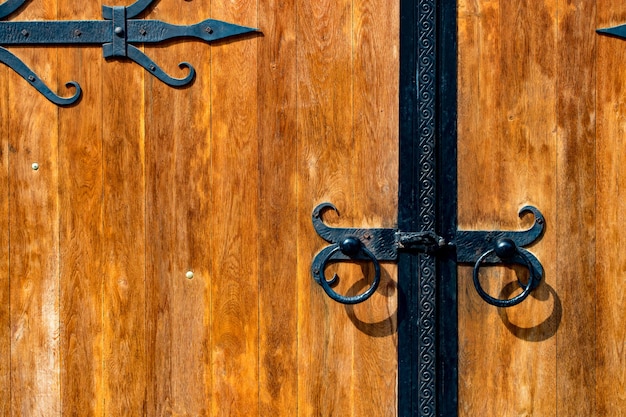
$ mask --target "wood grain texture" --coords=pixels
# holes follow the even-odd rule
[[[9,99],[9,69],[4,66],[0,66],[0,136],[1,140],[0,145],[0,278],[0,410],[0,416],[9,416],[11,407],[11,379],[10,375],[11,363],[11,332],[10,287],[10,271],[9,248],[10,235],[9,224],[10,215],[9,206],[10,197],[9,176],[9,145],[12,140],[9,128],[9,116],[11,103]]]
[[[64,48],[58,50],[58,64],[54,72],[58,81],[58,91],[64,91],[66,81],[76,80],[83,89],[84,93],[77,106],[60,109],[58,126],[59,138],[58,160],[59,172],[59,184],[58,189],[60,210],[59,231],[60,302],[61,326],[60,332],[61,392],[62,415],[80,415],[103,416],[105,400],[102,384],[103,380],[103,276],[104,271],[102,259],[103,241],[102,194],[102,139],[101,48]],[[89,19],[100,14],[99,6],[93,3],[79,4],[65,1],[58,4],[58,19]]]
[[[9,101],[12,105],[9,123],[9,190],[11,196],[9,203],[10,218],[9,227],[10,238],[9,251],[10,267],[11,363],[11,413],[15,416],[61,416],[60,353],[59,260],[58,141],[58,108],[46,100],[20,77],[11,72],[9,76]],[[57,52],[53,49],[13,48],[14,52],[48,83],[54,86]],[[25,19],[53,19],[57,17],[57,1],[32,1],[20,16]],[[39,163],[39,169],[35,171],[31,167],[33,163]]]
[[[296,119],[297,108],[296,85],[297,76],[296,55],[296,1],[267,0],[259,3],[259,27],[263,29],[262,42],[258,42],[258,90],[263,102],[258,111],[259,165],[259,258],[260,262],[259,293],[259,411],[261,416],[297,415],[297,314],[298,310],[297,299],[298,287],[297,270],[297,193],[298,141]]]
[[[556,288],[563,307],[563,314],[557,335],[557,415],[606,415],[598,412],[595,399],[596,385],[597,380],[607,378],[605,374],[597,373],[595,359],[597,333],[596,308],[598,301],[596,287],[596,201],[605,199],[604,195],[596,193],[596,51],[596,6],[594,1],[558,1],[558,85],[556,106],[558,127],[557,140],[557,220],[556,226],[557,264]]]
[[[213,395],[212,412],[215,416],[247,416],[259,413],[259,245],[259,145],[257,134],[259,110],[264,104],[259,99],[257,72],[258,48],[256,37],[234,42],[225,42],[212,48],[212,66],[219,69],[212,72],[210,99],[212,104],[211,135],[211,162],[212,172],[210,205],[212,238],[210,243],[211,259],[211,349],[210,356],[213,378],[211,386]],[[211,11],[214,18],[254,27],[258,24],[257,2],[250,0],[237,0],[229,2],[213,2]],[[242,384],[243,380],[255,383]]]
[[[352,1],[323,1],[299,2],[297,7],[298,19],[298,74],[297,87],[298,95],[299,181],[298,185],[299,227],[298,257],[303,260],[299,265],[298,318],[298,374],[307,376],[299,379],[298,387],[299,416],[324,415],[352,415],[355,400],[353,387],[356,382],[353,372],[354,352],[354,338],[358,331],[349,319],[344,306],[330,299],[311,278],[310,264],[304,260],[313,258],[314,254],[324,246],[324,242],[315,235],[309,216],[316,204],[327,201],[336,205],[341,213],[340,221],[334,215],[328,214],[329,221],[335,224],[351,225],[360,220],[357,216],[360,202],[354,199],[354,184],[352,180],[352,162],[356,157],[353,132],[353,91],[352,76],[354,65],[352,54]],[[335,290],[343,294],[353,291],[363,275],[358,265],[343,264],[339,268],[326,271],[331,276],[335,270],[341,278]]]
[[[189,60],[197,70],[197,78],[188,88],[175,89],[146,74],[146,170],[147,186],[146,217],[147,273],[146,279],[148,312],[146,316],[148,333],[147,348],[148,368],[148,414],[199,416],[211,415],[213,396],[210,390],[212,376],[210,364],[211,335],[209,326],[211,310],[211,243],[216,237],[211,220],[215,214],[211,212],[210,109],[211,62],[209,47],[200,41],[172,43],[157,47],[146,48],[146,52],[169,73],[176,77],[183,76],[184,71],[178,68],[178,63]],[[153,17],[179,24],[192,24],[210,15],[210,2],[159,2],[151,13]],[[194,273],[192,278],[186,277],[188,272]]]
[[[398,138],[399,20],[399,3],[386,0],[361,0],[353,2],[352,46],[354,61],[353,76],[353,130],[355,155],[351,175],[354,186],[353,208],[360,225],[371,227],[394,227],[397,215],[398,177]],[[361,416],[394,416],[397,412],[396,394],[397,380],[397,357],[388,353],[396,351],[398,310],[397,295],[396,268],[394,264],[385,266],[379,290],[365,303],[345,309],[355,329],[353,367],[354,379],[353,390],[354,403],[353,414]],[[363,269],[367,277],[373,275],[373,268],[369,266]]]
[[[595,310],[597,323],[595,360],[597,364],[595,401],[597,406],[597,414],[611,417],[624,415],[626,408],[626,355],[624,349],[626,341],[626,323],[623,313],[626,301],[620,288],[626,269],[626,257],[621,249],[622,233],[621,226],[625,220],[626,196],[624,192],[626,185],[623,158],[626,151],[624,140],[626,125],[626,72],[622,64],[626,58],[626,49],[622,40],[604,36],[597,36],[597,78],[596,101],[597,105],[596,184],[597,188],[596,213],[596,277],[597,305]],[[616,0],[597,1],[597,27],[609,27],[623,24],[626,19],[626,6]]]
[[[545,281],[529,299],[512,309],[498,309],[481,301],[473,287],[470,268],[461,268],[459,275],[459,415],[487,415],[513,416],[532,415],[555,415],[556,378],[557,374],[555,334],[560,314],[559,300],[554,290],[557,278],[555,244],[556,200],[556,110],[557,66],[556,62],[557,4],[553,1],[542,1],[528,8],[519,3],[496,1],[463,1],[459,3],[459,129],[458,148],[459,188],[458,192],[459,228],[463,230],[511,230],[527,228],[529,220],[517,220],[517,212],[524,204],[532,204],[542,211],[549,225],[540,242],[531,249],[545,266]],[[481,281],[492,295],[508,298],[515,294],[517,274],[527,275],[523,269],[498,267],[481,269]]]
[[[398,5],[380,0],[302,2],[295,0],[235,0],[227,2],[158,2],[142,17],[189,25],[207,17],[260,28],[264,33],[211,44],[189,39],[141,48],[174,77],[184,75],[177,63],[188,60],[197,70],[195,82],[184,88],[168,87],[128,60],[103,60],[100,47],[13,48],[39,75],[66,96],[65,82],[76,79],[83,88],[83,97],[74,107],[57,108],[6,68],[1,69],[0,92],[6,103],[0,109],[0,131],[5,139],[0,148],[0,208],[0,274],[9,278],[0,291],[0,415],[48,416],[63,415],[118,416],[395,415],[397,382],[395,266],[386,265],[380,291],[363,306],[347,308],[329,299],[310,276],[310,259],[324,244],[312,229],[310,213],[317,203],[330,200],[342,209],[341,219],[329,216],[334,224],[392,227],[397,209],[398,41]],[[98,19],[101,4],[71,4],[66,0],[51,3],[32,0],[19,19]],[[367,264],[351,264],[334,269],[343,277],[337,291],[344,293],[360,292],[373,272]],[[114,0],[107,5],[127,5],[123,0]]]
[[[118,60],[104,60],[99,56],[94,56],[94,61],[99,60],[101,67],[99,78],[101,93],[94,91],[85,91],[85,95],[93,95],[92,99],[100,102],[100,129],[102,133],[101,156],[102,197],[101,204],[101,216],[103,240],[100,257],[104,274],[102,284],[102,347],[103,375],[102,380],[103,414],[107,416],[120,415],[150,415],[146,406],[147,393],[150,381],[147,377],[149,342],[146,337],[147,304],[146,297],[146,213],[145,124],[144,69],[128,61]],[[123,1],[118,0],[105,3],[112,6],[128,5]],[[99,105],[88,106],[97,112]],[[100,14],[95,9],[92,16]]]

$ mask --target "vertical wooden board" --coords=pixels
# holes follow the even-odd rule
[[[595,352],[596,348],[596,258],[596,194],[595,190],[596,144],[596,73],[596,6],[594,1],[562,1],[558,2],[558,92],[556,105],[558,126],[557,141],[557,205],[558,221],[556,225],[557,239],[557,266],[556,287],[563,313],[557,336],[557,410],[559,415],[605,415],[597,412],[595,400],[595,387],[597,379],[606,378],[607,374],[596,374]]]
[[[145,415],[148,384],[147,372],[149,348],[146,338],[146,288],[145,163],[144,78],[145,70],[129,60],[104,60],[101,56],[93,57],[102,63],[100,80],[101,86],[101,161],[102,195],[101,218],[103,239],[101,259],[104,279],[101,284],[103,311],[103,378],[104,415]],[[126,0],[106,1],[109,6],[130,5]],[[96,91],[85,91],[85,95],[92,94],[97,99]],[[91,16],[100,15],[95,9]]]
[[[599,35],[597,39],[597,86],[596,104],[597,108],[596,181],[596,286],[597,295],[596,316],[596,391],[595,398],[597,406],[596,415],[619,416],[626,410],[626,357],[624,353],[626,338],[626,321],[623,314],[626,301],[620,288],[626,267],[626,257],[621,249],[622,235],[621,226],[626,219],[623,213],[626,208],[626,194],[622,191],[626,186],[626,174],[624,170],[623,157],[626,152],[624,141],[626,130],[626,72],[622,64],[626,59],[626,48],[623,40]],[[611,0],[597,1],[597,28],[604,28],[623,24],[626,20],[626,8],[622,2]]]
[[[364,227],[394,227],[397,221],[399,121],[398,117],[399,43],[399,3],[386,0],[354,0],[353,43],[354,69],[353,73],[354,105],[353,110],[355,161],[351,175],[355,187],[354,209],[358,213]],[[389,264],[383,268],[381,283],[376,293],[366,302],[346,309],[350,319],[356,328],[353,361],[354,385],[354,416],[394,416],[397,412],[397,334],[398,314],[396,268]],[[366,275],[372,276],[373,268],[363,268]]]
[[[347,315],[345,307],[326,296],[321,287],[312,280],[309,260],[327,244],[316,235],[311,223],[311,211],[320,202],[332,202],[341,211],[341,218],[329,213],[325,217],[328,222],[336,225],[351,226],[362,218],[353,216],[359,201],[354,199],[354,186],[351,180],[352,164],[357,156],[354,150],[352,115],[353,110],[352,89],[352,1],[346,0],[336,1],[322,0],[317,2],[301,1],[297,5],[297,69],[298,112],[297,117],[298,157],[298,257],[302,260],[298,265],[299,288],[298,293],[298,416],[323,415],[352,415],[354,404],[353,384],[357,383],[352,372],[354,337],[358,331]],[[334,289],[343,295],[362,278],[359,266],[346,264],[337,270],[341,283]]]
[[[59,48],[56,74],[59,91],[63,91],[65,83],[71,80],[77,81],[83,89],[83,96],[75,106],[59,109],[59,202],[61,209],[59,213],[60,281],[60,302],[61,326],[60,341],[62,414],[102,416],[104,403],[102,387],[102,207],[102,139],[101,52],[100,48]],[[67,1],[58,1],[58,19],[91,19],[101,13],[100,5],[91,1],[79,4]]]
[[[11,400],[11,380],[10,376],[11,362],[11,327],[10,304],[10,285],[9,241],[10,237],[9,224],[9,145],[12,139],[9,128],[9,120],[11,116],[9,94],[9,69],[4,66],[0,66],[0,136],[1,140],[0,145],[0,274],[0,409],[0,416],[10,416]]]
[[[463,230],[514,230],[527,228],[529,219],[517,220],[517,212],[525,203],[537,206],[549,221],[555,221],[555,87],[556,3],[548,1],[528,7],[513,2],[484,1],[459,3],[459,188],[458,192],[459,228]],[[555,292],[555,229],[548,228],[540,242],[531,249],[544,264],[546,282],[521,305],[508,309],[498,309],[487,304],[478,297],[472,283],[470,268],[460,268],[459,277],[459,415],[554,415],[556,366],[554,335],[558,326],[559,302]],[[523,269],[481,268],[481,281],[494,296],[509,297],[515,294],[517,274],[528,275]]]
[[[58,160],[58,107],[47,100],[20,77],[11,72],[9,76],[9,100],[12,105],[9,123],[10,138],[9,147],[9,190],[10,196],[9,247],[10,269],[11,343],[11,410],[14,416],[55,416],[61,413],[59,342],[59,243]],[[57,53],[55,49],[33,48],[11,48],[14,52],[50,85],[54,86]],[[32,1],[19,15],[24,20],[56,18],[56,1]],[[32,170],[32,163],[38,163],[38,170]]]
[[[297,149],[298,142],[296,120],[296,5],[295,0],[284,1],[268,0],[259,2],[259,27],[263,32],[263,38],[259,43],[259,61],[258,90],[262,93],[263,105],[259,107],[258,124],[259,146],[259,214],[259,258],[260,262],[259,299],[259,373],[260,407],[259,412],[261,416],[297,416],[297,297],[298,285],[296,272],[297,268]]]
[[[212,238],[209,243],[211,255],[211,318],[210,322],[212,379],[211,390],[213,396],[212,414],[216,416],[248,416],[259,414],[259,288],[260,284],[259,247],[259,186],[259,150],[258,125],[264,121],[259,119],[260,106],[264,106],[257,78],[258,58],[258,40],[253,36],[215,45],[212,49],[212,74],[210,100],[212,105],[211,120],[211,160],[210,205]],[[213,1],[211,11],[213,18],[253,27],[258,25],[258,3],[253,0],[236,0],[228,2]]]
[[[212,396],[210,392],[211,374],[210,361],[210,305],[211,263],[210,250],[213,233],[210,181],[210,87],[211,83],[210,46],[199,41],[166,43],[158,47],[146,47],[145,52],[175,77],[182,77],[186,71],[177,67],[179,62],[188,61],[198,70],[195,81],[186,88],[173,88],[146,74],[146,174],[147,178],[146,225],[147,271],[146,281],[148,310],[146,315],[148,372],[148,414],[163,415],[211,415]],[[210,2],[159,2],[150,15],[154,18],[185,25],[196,23],[210,16]]]

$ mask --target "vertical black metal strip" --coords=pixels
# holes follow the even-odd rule
[[[442,0],[439,7],[439,23],[437,44],[438,66],[438,135],[438,185],[437,189],[438,203],[438,219],[440,235],[452,242],[457,232],[457,50],[457,9],[456,0]],[[439,285],[438,304],[438,417],[458,416],[458,325],[457,302],[457,263],[453,251],[438,256],[437,268]]]
[[[399,179],[398,226],[399,230],[417,230],[419,202],[416,191],[418,164],[417,159],[418,149],[417,120],[417,50],[416,46],[417,30],[417,0],[400,0],[400,59],[399,102],[400,108],[399,117]],[[417,402],[419,389],[418,378],[417,342],[418,336],[418,297],[417,280],[419,265],[417,258],[410,254],[400,252],[398,260],[398,286],[399,290],[398,309],[399,313],[398,336],[398,417],[417,416]]]
[[[452,239],[456,231],[456,9],[455,0],[401,0],[400,56],[400,153],[398,230],[432,231]],[[457,381],[456,266],[452,256],[438,260],[430,255],[400,254],[399,261],[400,317],[398,351],[399,374],[398,413],[401,417],[418,416],[423,417],[452,416],[457,414]]]

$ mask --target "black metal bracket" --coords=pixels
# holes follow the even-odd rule
[[[130,6],[102,6],[103,20],[67,21],[0,21],[0,61],[12,69],[26,80],[50,101],[60,106],[71,105],[79,99],[81,92],[80,85],[72,80],[65,85],[76,89],[71,97],[62,97],[53,92],[34,72],[15,55],[2,46],[15,45],[88,44],[102,44],[104,58],[124,57],[134,61],[167,85],[175,87],[185,86],[193,80],[196,72],[190,63],[182,62],[179,67],[188,69],[187,75],[181,78],[171,77],[146,55],[133,44],[159,43],[167,40],[181,38],[196,38],[209,42],[257,31],[257,29],[210,19],[188,26],[175,25],[156,20],[132,19],[147,9],[156,0],[138,0]],[[25,4],[29,0],[8,0],[0,5],[0,19],[4,19]]]
[[[538,286],[543,276],[543,267],[537,258],[530,252],[524,248],[539,239],[545,229],[545,219],[537,208],[530,206],[523,207],[520,211],[520,216],[530,212],[534,217],[534,223],[529,229],[522,231],[468,231],[458,230],[453,241],[447,241],[433,232],[407,232],[391,228],[337,228],[326,225],[323,220],[323,213],[328,210],[339,211],[332,203],[322,203],[313,210],[312,217],[313,226],[319,236],[331,244],[317,253],[313,260],[311,270],[315,281],[320,284],[329,297],[343,304],[355,304],[367,300],[376,290],[380,281],[380,262],[397,261],[399,251],[421,253],[438,254],[445,250],[455,250],[457,263],[474,265],[473,276],[474,284],[479,295],[488,303],[500,307],[509,307],[520,303]],[[485,292],[480,284],[479,269],[486,264],[492,265],[507,264],[517,264],[526,267],[529,272],[528,282],[518,282],[523,290],[520,294],[510,299],[496,299]],[[331,288],[337,280],[337,275],[330,279],[325,278],[324,272],[329,263],[341,261],[370,261],[374,264],[375,274],[373,281],[365,292],[355,296],[346,296],[338,294]]]

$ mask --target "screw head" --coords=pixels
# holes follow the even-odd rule
[[[34,164],[33,162],[31,166],[32,170],[37,171],[39,168],[39,164],[35,162]]]

